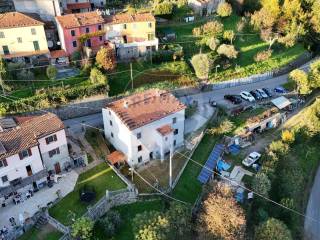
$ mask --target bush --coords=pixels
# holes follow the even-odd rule
[[[260,62],[268,60],[270,58],[272,54],[272,50],[264,50],[266,51],[261,51],[256,54],[254,58],[254,59],[256,62]]]
[[[217,14],[221,17],[227,17],[231,15],[232,13],[232,8],[231,4],[225,2],[221,2],[221,4],[220,2],[217,8]]]
[[[230,59],[233,59],[237,58],[238,52],[236,51],[234,46],[232,45],[231,45],[224,44],[220,45],[218,49],[217,50],[217,51],[219,55],[223,55]]]
[[[96,56],[96,61],[99,67],[105,69],[103,70],[109,71],[114,70],[116,67],[116,58],[114,50],[110,48],[101,48],[98,52]]]
[[[72,224],[72,228],[71,233],[72,237],[77,238],[75,239],[87,240],[91,239],[91,238],[93,234],[92,233],[94,224],[93,221],[88,218],[82,217],[78,219]]]
[[[219,40],[214,37],[210,37],[212,38],[209,38],[207,42],[207,46],[213,51],[215,51],[219,44],[220,43]]]
[[[47,67],[46,72],[47,77],[51,80],[55,79],[57,74],[57,68],[54,66],[51,65]]]
[[[227,40],[228,41],[232,44],[235,37],[235,34],[233,30],[228,30],[224,31],[223,35],[223,39]]]
[[[165,2],[160,3],[155,6],[153,12],[154,10],[154,15],[171,15],[173,11],[173,3],[165,1]]]
[[[110,210],[112,211],[107,212],[107,214],[102,218],[98,220],[97,224],[104,232],[108,238],[109,238],[115,235],[119,229],[122,221],[121,218],[120,214],[116,211]]]
[[[255,234],[255,238],[253,239],[260,240],[292,240],[292,238],[291,234],[289,230],[285,224],[279,220],[272,218],[270,218],[265,222],[261,224],[260,225],[257,229]]]
[[[180,86],[191,86],[193,87],[197,85],[197,81],[193,78],[189,76],[183,75],[184,76],[180,76],[177,81]]]
[[[29,71],[31,70],[22,69],[21,71],[18,71],[16,75],[17,75],[17,79],[20,80],[34,80],[35,78],[33,72]]]
[[[283,133],[282,134],[281,137],[283,142],[286,143],[290,144],[294,142],[295,140],[295,136],[293,131],[285,130],[281,132]]]
[[[196,54],[198,55],[194,55],[191,60],[191,63],[195,71],[196,75],[199,79],[207,79],[209,75],[209,73],[212,67],[212,63],[210,58],[209,58],[207,54]]]
[[[271,182],[266,174],[262,173],[257,173],[254,177],[252,183],[252,187],[253,191],[254,191],[264,196],[268,197],[269,192],[271,188]]]
[[[227,119],[222,119],[218,124],[218,125],[219,126],[208,129],[208,133],[214,135],[221,135],[229,133],[234,129],[234,123]]]
[[[107,83],[107,79],[106,75],[103,74],[100,70],[96,68],[92,68],[90,74],[90,80],[92,84],[105,84]]]

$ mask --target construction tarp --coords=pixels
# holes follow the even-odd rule
[[[283,96],[276,98],[271,101],[279,110],[280,108],[280,110],[285,108],[291,104],[290,100]]]
[[[219,162],[218,160],[217,166],[218,167],[216,167],[219,172],[224,171],[226,171],[232,166],[224,161],[220,160]]]

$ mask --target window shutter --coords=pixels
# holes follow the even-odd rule
[[[57,148],[57,154],[60,154],[60,150],[61,149]]]
[[[3,161],[4,166],[8,166],[7,161],[6,159],[1,160]]]
[[[23,156],[21,152],[19,152],[19,157],[21,161],[23,158]]]
[[[28,155],[31,156],[32,156],[32,153],[30,147],[28,150]]]
[[[46,143],[48,146],[49,142],[49,138],[44,139],[46,140]]]
[[[55,141],[57,141],[57,135],[53,135],[54,142]]]

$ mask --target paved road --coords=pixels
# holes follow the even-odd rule
[[[306,213],[307,216],[318,221],[314,221],[310,219],[306,219],[304,227],[305,231],[305,239],[308,240],[319,240],[320,238],[320,222],[319,224],[320,218],[320,167],[319,167],[316,175],[309,199],[307,208]]]

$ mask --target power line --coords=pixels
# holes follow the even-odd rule
[[[212,170],[204,165],[201,164],[189,157],[183,154],[178,151],[175,151],[178,153],[201,167],[202,167],[215,174],[216,174],[225,180],[229,181],[232,184],[234,184],[250,192],[252,192],[258,196],[276,205],[294,213],[298,215],[311,220],[315,222],[320,223],[320,221],[311,217],[308,216],[298,211],[288,207],[269,198],[248,188],[249,187],[244,186],[241,184],[224,176],[221,174],[213,170]]]

